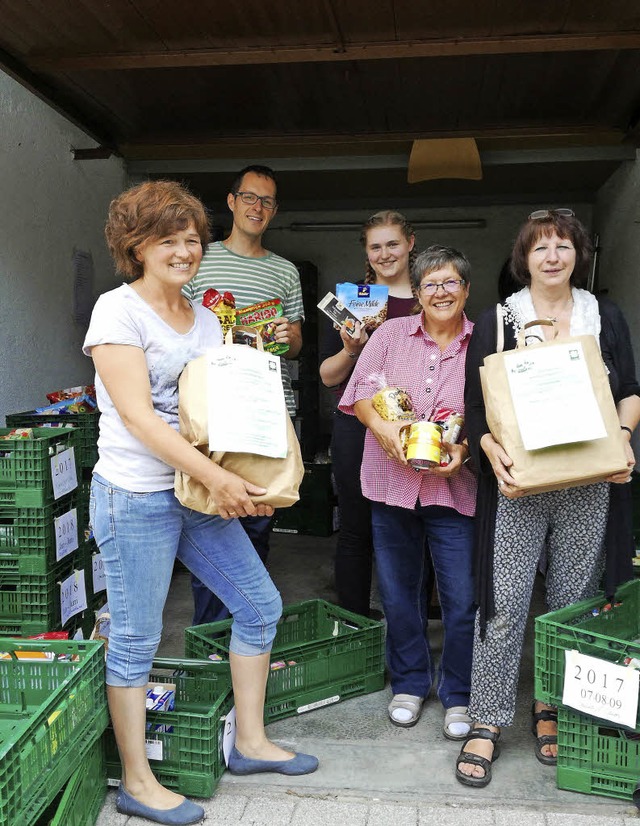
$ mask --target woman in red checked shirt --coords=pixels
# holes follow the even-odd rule
[[[443,732],[448,739],[464,740],[471,728],[467,710],[469,696],[474,617],[473,584],[471,565],[476,486],[475,478],[465,463],[469,453],[463,434],[461,442],[447,447],[451,460],[447,466],[415,471],[407,462],[398,432],[406,422],[385,420],[376,412],[371,399],[382,386],[397,386],[409,392],[417,420],[431,421],[442,408],[464,413],[464,382],[466,351],[473,326],[463,312],[469,292],[470,264],[463,254],[449,247],[432,246],[418,256],[412,268],[412,283],[423,311],[419,315],[389,320],[374,332],[359,358],[338,408],[345,413],[355,415],[367,428],[361,473],[362,493],[371,501],[373,540],[379,587],[387,623],[387,658],[393,697],[388,709],[392,724],[407,727],[416,724],[433,683],[445,710]],[[437,677],[427,635],[428,617],[424,581],[428,569],[426,538],[436,576],[444,629],[444,644]]]

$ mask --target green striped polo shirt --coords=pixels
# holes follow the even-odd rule
[[[291,322],[304,321],[304,311],[299,274],[293,263],[278,255],[268,251],[264,257],[257,258],[241,256],[227,249],[221,241],[210,245],[202,260],[198,273],[183,289],[184,295],[197,302],[201,302],[204,292],[212,287],[220,292],[229,291],[234,295],[237,308],[241,309],[256,303],[278,298],[282,301],[284,314]],[[282,378],[287,408],[291,416],[295,416],[296,408],[286,359],[281,358]]]

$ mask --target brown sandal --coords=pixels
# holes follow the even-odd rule
[[[543,747],[551,745],[557,745],[557,734],[550,734],[538,735],[537,730],[538,723],[543,721],[555,723],[557,727],[558,716],[556,708],[544,708],[537,712],[535,699],[532,706],[532,733],[536,739],[535,754],[536,758],[542,763],[546,765],[557,765],[557,757],[543,753]]]

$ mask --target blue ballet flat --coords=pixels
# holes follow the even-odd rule
[[[234,746],[229,756],[228,769],[233,775],[247,775],[256,773],[271,772],[287,775],[302,775],[312,773],[318,768],[319,762],[315,756],[297,752],[294,757],[287,760],[277,761],[258,760],[244,756]]]
[[[201,822],[204,818],[205,813],[202,807],[186,799],[179,806],[166,810],[154,809],[143,804],[131,796],[121,783],[116,798],[116,807],[118,812],[123,814],[142,818],[168,826],[185,826]]]

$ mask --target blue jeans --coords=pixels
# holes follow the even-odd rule
[[[194,602],[194,608],[193,625],[197,625],[215,622],[227,619],[232,615],[223,601],[194,574],[191,575],[192,591]],[[269,552],[269,540],[273,517],[265,516],[245,516],[238,519],[261,561],[266,565]]]
[[[427,633],[428,617],[425,593],[425,582],[428,572],[425,537],[428,541],[439,594],[444,632],[443,648],[438,671],[437,695],[445,708],[468,705],[470,685],[474,619],[475,615],[472,569],[473,519],[446,507],[418,505],[414,510],[372,502],[372,526],[378,581],[387,627],[386,653],[393,694],[404,693],[427,698],[436,673]]]
[[[240,655],[255,656],[270,651],[282,609],[280,595],[237,520],[226,520],[187,509],[178,502],[172,489],[158,492],[134,493],[113,485],[94,473],[90,499],[90,519],[103,560],[111,619],[111,627],[107,657],[107,684],[113,686],[136,687],[146,685],[149,671],[161,637],[163,611],[176,558],[219,594],[234,614],[230,650]]]

